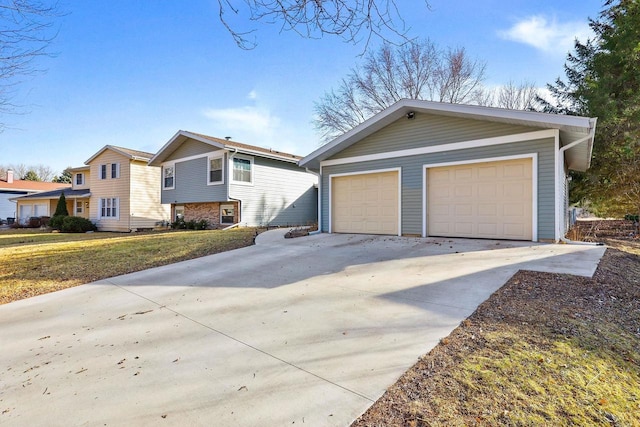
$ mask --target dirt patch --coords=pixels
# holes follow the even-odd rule
[[[400,426],[573,425],[640,426],[640,240],[607,240],[610,245],[592,279],[567,275],[520,271],[479,307],[475,312],[428,354],[422,357],[364,414],[354,422],[354,426]]]

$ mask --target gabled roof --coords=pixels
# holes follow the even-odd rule
[[[559,129],[561,146],[585,139],[567,151],[568,162],[573,169],[580,170],[586,170],[590,164],[596,119],[584,117],[552,114],[468,105],[444,103],[429,101],[402,99],[344,134],[324,145],[302,159],[299,165],[317,170],[321,162],[412,112],[494,122],[535,127],[543,129]]]
[[[85,164],[89,164],[97,157],[107,150],[111,150],[128,158],[132,160],[137,160],[147,162],[153,157],[152,153],[145,152],[111,145],[106,145],[96,153],[87,160],[86,159]]]
[[[65,197],[68,199],[85,198],[89,197],[91,194],[88,189],[77,190],[67,189],[59,189],[51,191],[36,193],[12,198],[9,200],[14,200],[14,201],[18,199],[22,200],[27,199],[29,200],[34,199],[58,199],[64,191]]]
[[[70,184],[47,182],[34,181],[14,179],[12,183],[8,183],[6,179],[0,179],[0,191],[15,191],[36,192],[49,191],[54,189],[63,188],[68,188],[72,185]]]
[[[148,165],[158,166],[164,161],[181,145],[188,139],[192,139],[210,145],[215,148],[264,157],[298,164],[297,163],[302,158],[299,156],[270,149],[246,144],[182,130],[179,130],[151,159]]]

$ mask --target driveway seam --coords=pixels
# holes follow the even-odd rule
[[[160,308],[165,309],[183,318],[225,337],[274,359],[291,367],[314,377],[362,398],[372,403],[376,400],[356,391],[348,388],[337,383],[312,372],[297,365],[261,349],[201,322],[175,310],[137,293],[123,286],[107,280],[109,284],[158,306]]]

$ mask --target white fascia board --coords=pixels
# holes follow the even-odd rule
[[[87,160],[84,162],[87,166],[88,165],[97,157],[110,147],[109,145],[106,145],[103,147],[97,152]]]
[[[321,161],[321,166],[329,166],[369,161],[378,160],[435,153],[468,149],[489,146],[550,138],[554,138],[559,132],[555,129],[548,129],[546,130],[536,131],[490,138],[453,143],[449,143],[432,146],[366,155]]]
[[[165,158],[165,154],[168,150],[176,144],[180,137],[190,138],[198,141],[221,149],[225,149],[224,145],[201,137],[197,135],[191,133],[187,131],[179,130],[148,162],[149,165],[154,166],[158,166],[163,163]],[[184,142],[180,142],[178,145],[182,144]]]
[[[460,104],[445,103],[430,101],[403,99],[379,113],[337,138],[314,151],[300,160],[299,165],[307,166],[315,161],[321,161],[373,133],[403,116],[407,112],[413,110],[423,113],[438,115],[448,115],[471,119],[484,120],[550,128],[559,128],[588,134],[595,125],[594,119],[585,117],[553,114]]]

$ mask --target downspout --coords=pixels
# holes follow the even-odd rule
[[[595,124],[591,129],[590,133],[585,137],[579,139],[559,149],[558,163],[557,167],[560,172],[561,169],[564,177],[565,153],[567,150],[584,142],[594,137],[595,133]],[[559,234],[559,239],[562,243],[569,244],[579,245],[594,246],[603,246],[604,244],[600,242],[588,242],[574,241],[566,238],[564,234]],[[560,224],[557,224],[558,228],[560,228]],[[557,231],[565,231],[566,234],[566,230],[560,230]]]
[[[319,234],[322,233],[322,220],[321,211],[322,213],[321,204],[322,182],[321,174],[313,171],[306,167],[305,168],[306,172],[316,175],[318,178],[318,186],[317,205],[318,227],[317,231],[310,232],[309,235]]]
[[[226,179],[227,187],[227,196],[229,200],[237,201],[238,205],[238,222],[235,224],[233,224],[233,228],[241,223],[242,209],[242,200],[233,198],[231,194],[231,174],[227,174],[227,181]],[[230,153],[227,166],[227,170],[231,169],[231,173],[233,173],[233,167],[229,168],[229,165],[232,164],[233,157],[237,154],[238,150],[235,146],[234,151],[231,155]],[[232,227],[228,227],[225,229],[230,229]]]

